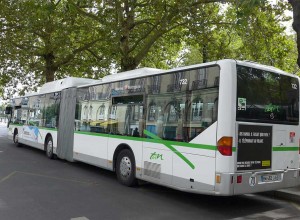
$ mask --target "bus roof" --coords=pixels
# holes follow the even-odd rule
[[[160,74],[189,69],[214,65],[224,62],[230,62],[246,66],[265,70],[295,77],[297,77],[296,75],[290,74],[279,69],[274,67],[261,64],[251,61],[247,60],[243,61],[231,59],[226,59],[222,60],[214,61],[211,62],[180,67],[175,68],[166,70],[153,68],[143,68],[122,72],[115,74],[108,75],[101,79],[97,80],[85,78],[69,77],[51,82],[49,82],[43,85],[38,93],[32,93],[24,95],[26,96],[30,96],[38,94],[42,94],[60,91],[67,88],[76,87],[82,87],[91,86],[111,82],[123,80],[127,80],[131,79]]]
[[[77,87],[81,85],[92,84],[101,82],[101,78],[100,80],[97,80],[85,78],[67,77],[69,78],[66,78],[50,82],[44,84],[41,88],[39,92],[39,94],[49,93],[54,92],[60,91],[64,89],[73,87]]]
[[[105,76],[101,81],[97,81],[93,83],[89,83],[80,85],[79,87],[94,86],[105,83],[126,80],[143,77],[147,76],[163,74],[171,72],[184,70],[188,69],[192,69],[200,67],[210,66],[219,64],[223,62],[232,62],[232,63],[246,66],[261,69],[268,71],[291,76],[293,77],[297,77],[296,75],[290,74],[279,69],[275,67],[269,66],[246,60],[244,61],[237,60],[231,59],[222,59],[224,60],[213,61],[205,63],[197,64],[192,65],[188,66],[177,67],[172,69],[165,70],[161,69],[149,68],[143,68],[127,71],[109,75]]]
[[[152,75],[156,73],[161,73],[165,71],[165,70],[153,68],[142,68],[138,69],[122,72],[115,74],[113,74],[105,76],[102,80],[102,82],[107,82],[119,80],[123,80],[140,77]]]
[[[294,76],[294,77],[297,76],[286,72],[285,72],[282,70],[275,67],[262,64],[252,61],[246,60],[242,61],[236,60],[235,62],[240,65],[256,68],[265,70],[267,71],[274,72],[285,75]]]

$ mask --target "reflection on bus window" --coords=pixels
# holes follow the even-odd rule
[[[147,104],[147,113],[146,130],[159,137],[160,138],[168,140],[189,142],[217,120],[218,98],[219,67],[209,67],[207,68],[203,68],[174,73],[165,74],[160,76],[160,81],[154,81],[161,84],[153,86],[154,77],[149,77],[147,80],[148,85]],[[152,92],[155,88],[156,93]],[[172,81],[172,85],[168,83]]]
[[[299,124],[299,110],[298,106],[299,100],[298,98],[299,94],[299,86],[298,79],[293,77],[277,74],[262,70],[238,65],[237,68],[237,112],[236,117],[238,121],[258,122],[265,123],[284,124]]]

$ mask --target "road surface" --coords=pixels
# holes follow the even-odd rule
[[[26,146],[19,148],[6,138],[6,129],[3,123],[0,127],[0,220],[71,220],[126,219],[156,220],[209,219],[232,219],[236,220],[245,219],[300,219],[300,210],[297,204],[260,195],[246,195],[234,197],[218,197],[190,194],[151,184],[146,184],[133,188],[126,187],[118,183],[114,173],[80,163],[70,163],[59,159],[51,160],[46,157],[44,152]]]

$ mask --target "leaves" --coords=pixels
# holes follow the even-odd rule
[[[291,4],[293,11],[293,28],[297,34],[297,40],[296,38],[297,43],[297,47],[298,57],[297,62],[300,69],[300,1],[294,0],[289,0],[290,5]]]
[[[284,14],[284,10],[289,8],[287,3],[280,2],[279,4],[273,5],[267,3],[257,5],[250,10],[245,8],[228,7],[223,11],[223,15],[220,19],[218,26],[206,25],[206,34],[199,32],[194,32],[188,48],[192,52],[185,54],[184,64],[188,64],[205,60],[210,61],[219,59],[230,58],[245,60],[250,60],[264,64],[274,66],[289,72],[295,72],[296,66],[295,40],[285,32],[285,27],[281,24],[288,19]],[[190,57],[194,58],[198,56],[198,60],[192,61]],[[216,10],[215,14],[216,18],[219,14]]]
[[[13,59],[24,71],[32,73],[36,79],[40,79],[41,82],[50,81],[54,79],[54,73],[60,69],[60,73],[55,78],[62,76],[69,75],[66,71],[70,69],[63,67],[68,67],[76,59],[80,64],[82,52],[93,46],[97,42],[99,41],[98,34],[90,28],[91,22],[89,19],[80,17],[74,11],[68,10],[68,3],[65,1],[40,1],[31,0],[27,1],[23,1],[1,2],[2,27],[3,33],[0,37],[1,45],[1,50],[8,52],[2,55],[2,62],[6,62]]]
[[[28,0],[26,1],[0,1],[0,46],[1,50],[0,59],[1,66],[0,73],[0,91],[9,95],[20,90],[29,90],[45,82],[69,76],[96,78],[100,78],[112,71],[128,70],[143,66],[166,68],[226,58],[248,59],[275,66],[291,72],[295,69],[295,57],[296,51],[294,38],[285,34],[285,28],[279,24],[290,19],[282,13],[291,7],[287,2],[279,1],[274,5],[264,0],[244,0],[240,1],[232,0],[197,0],[193,1],[179,0],[167,0],[163,1],[149,0],[118,0],[114,1],[88,0],[81,1],[75,0]]]

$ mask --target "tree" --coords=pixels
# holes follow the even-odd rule
[[[192,54],[186,53],[184,60],[185,64],[191,64],[195,63],[195,56],[198,60],[209,61],[227,58],[233,58],[243,60],[250,60],[269,65],[275,66],[289,72],[295,72],[296,68],[295,43],[293,37],[286,34],[285,29],[281,22],[291,19],[283,14],[289,6],[287,2],[280,2],[275,5],[269,4],[268,2],[255,6],[250,9],[242,6],[236,7],[227,7],[226,11],[223,8],[223,15],[217,25],[206,23],[205,28],[205,34],[198,28],[192,31],[192,36],[189,40],[189,49]],[[215,12],[215,16],[221,13]]]
[[[92,24],[92,20],[78,16],[77,11],[68,5],[66,1],[60,0],[44,1],[29,0],[27,1],[1,1],[0,5],[1,23],[0,47],[2,52],[0,60],[2,64],[7,64],[14,62],[16,68],[9,69],[8,65],[1,65],[4,72],[14,71],[14,76],[20,76],[19,72],[21,67],[23,72],[35,74],[35,79],[44,82],[53,81],[55,78],[55,74],[59,69],[59,74],[56,78],[62,77],[70,69],[82,65],[87,62],[92,66],[89,60],[82,58],[84,53],[94,45],[100,41],[99,32],[91,28]]]
[[[251,10],[257,6],[266,7],[266,0],[196,0],[192,1],[180,0],[166,0],[162,1],[150,0],[118,0],[114,1],[92,0],[29,0],[25,1],[0,1],[0,22],[1,26],[0,47],[2,52],[0,56],[0,85],[11,85],[15,90],[19,81],[29,82],[24,89],[35,87],[32,82],[42,83],[67,76],[91,77],[98,78],[109,72],[112,68],[123,71],[133,69],[140,66],[148,66],[166,68],[177,65],[181,62],[178,58],[185,46],[194,47],[201,51],[201,60],[205,61],[219,57],[232,57],[240,55],[236,49],[244,43],[247,38],[243,33],[242,24],[237,22],[249,17]],[[240,10],[232,10],[233,20],[223,18],[220,3],[230,2],[229,7]],[[257,20],[262,24],[258,27],[266,28],[268,20],[262,17]],[[255,31],[254,16],[257,14],[253,14],[253,29],[246,30],[254,36]],[[271,40],[275,39],[275,35],[271,36],[269,45],[273,45]],[[250,47],[244,53],[255,51]],[[233,39],[237,41],[232,45]],[[277,33],[282,29],[276,29]]]
[[[236,30],[239,37],[241,38],[242,44],[240,48],[240,55],[236,58],[253,60],[264,64],[274,66],[285,70],[289,72],[294,72],[296,59],[293,53],[295,44],[293,38],[287,35],[285,31],[286,27],[282,26],[282,22],[289,20],[290,18],[285,15],[284,11],[290,8],[287,2],[279,2],[275,5],[273,5],[268,3],[264,4],[259,7],[252,8],[247,14],[247,16],[239,15],[237,12],[237,26]]]
[[[298,57],[297,61],[299,68],[300,66],[300,1],[298,0],[289,0],[288,2],[292,5],[293,11],[293,28],[297,34],[297,41]]]
[[[225,15],[226,10],[219,5],[214,4],[207,7],[202,8],[196,12],[204,15],[194,22],[194,25],[190,25],[187,29],[189,36],[184,40],[187,44],[187,52],[184,56],[183,61],[185,65],[193,64],[201,62],[206,62],[214,60],[227,58],[231,58],[235,57],[235,49],[236,45],[234,45],[236,40],[235,25],[236,22],[231,18]]]
[[[138,67],[156,45],[166,36],[171,42],[178,41],[185,36],[186,32],[182,32],[186,26],[193,26],[195,20],[201,20],[206,7],[212,7],[207,3],[222,2],[226,2],[221,0],[200,0],[190,1],[182,0],[172,1],[168,0],[164,1],[146,0],[126,0],[106,1],[104,5],[102,0],[96,0],[89,4],[84,3],[78,4],[72,0],[69,0],[69,3],[76,7],[79,13],[95,20],[98,24],[106,27],[108,32],[113,33],[109,39],[111,44],[108,47],[111,53],[116,54],[115,61],[122,71],[130,70]],[[256,4],[261,0],[247,0]],[[209,15],[205,14],[207,20]],[[172,32],[173,36],[167,34]],[[201,23],[202,27],[206,23]],[[228,2],[236,2],[234,0]]]

